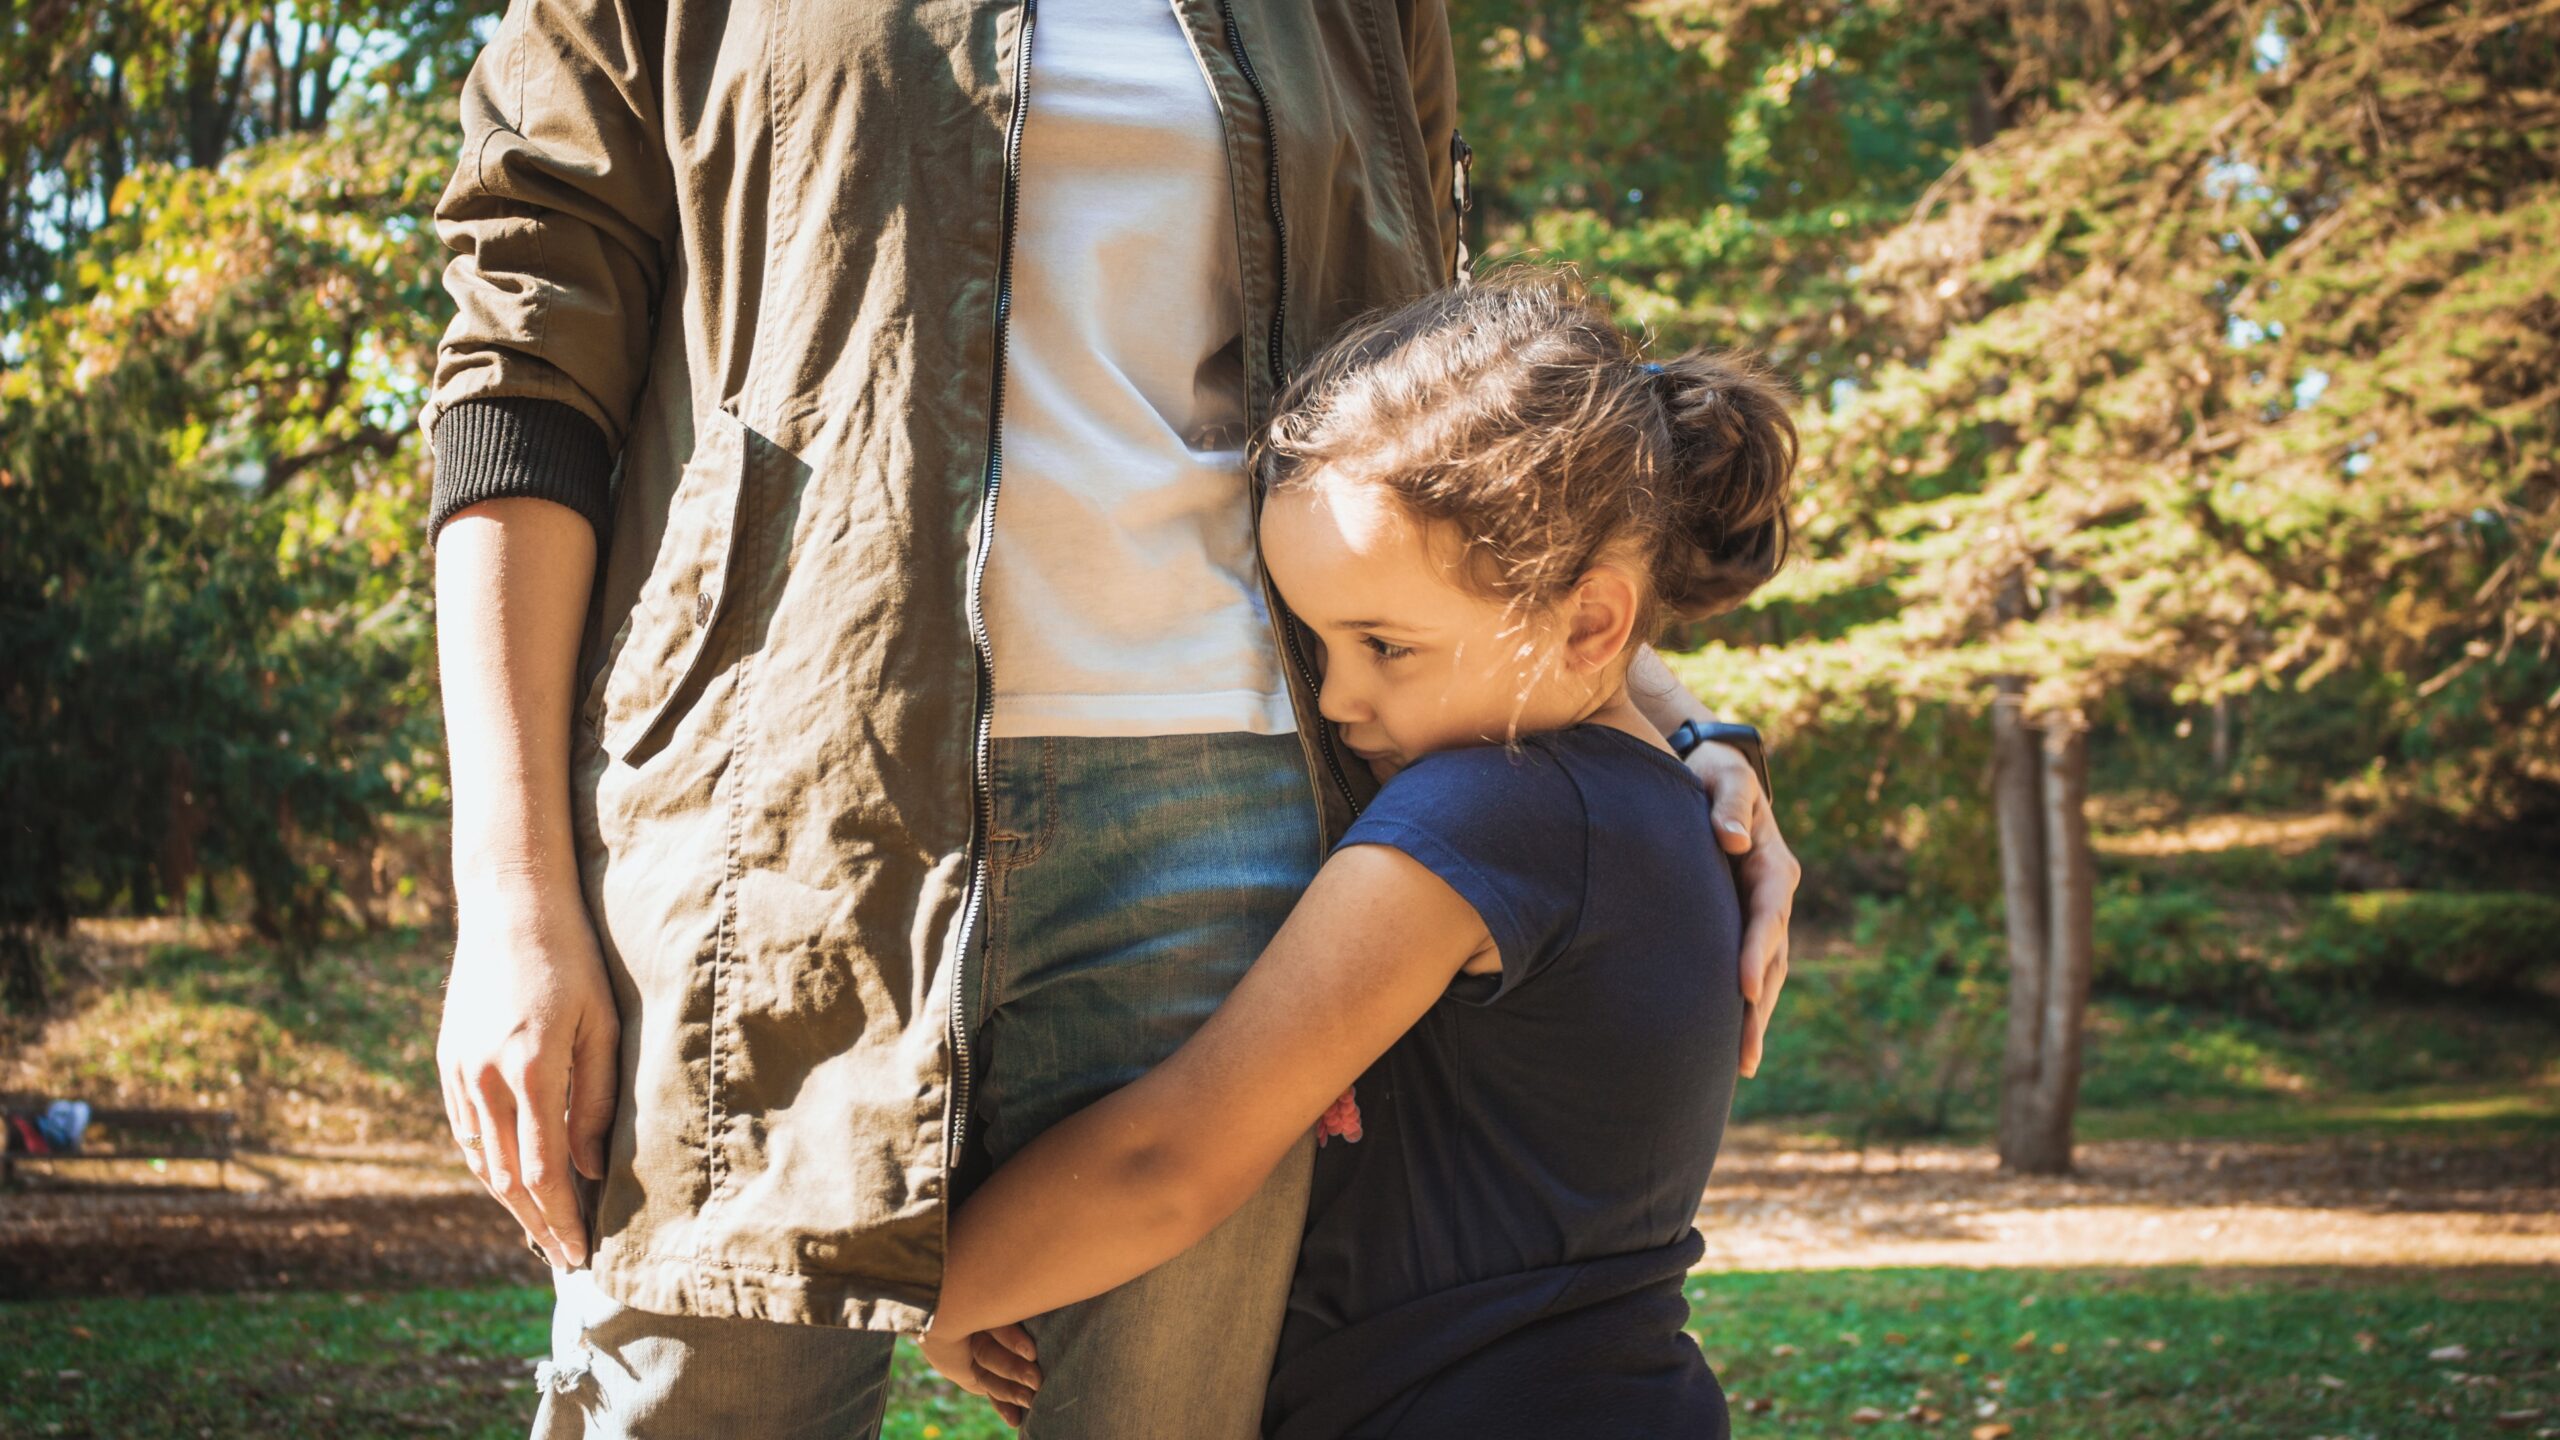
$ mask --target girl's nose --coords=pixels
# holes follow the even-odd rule
[[[1368,718],[1367,707],[1357,702],[1349,693],[1351,687],[1343,683],[1331,672],[1323,677],[1319,694],[1319,713],[1325,719],[1337,724],[1352,724]]]

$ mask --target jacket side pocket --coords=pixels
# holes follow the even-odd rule
[[[743,422],[724,405],[708,413],[674,491],[656,560],[607,656],[597,698],[600,741],[607,756],[624,763],[661,728],[700,662],[731,590],[731,562],[745,490],[750,438]]]

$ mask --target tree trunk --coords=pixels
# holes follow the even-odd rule
[[[2086,817],[2087,739],[2084,728],[2058,717],[2044,728],[2040,768],[2043,852],[2042,907],[2046,921],[2045,968],[2038,985],[2037,1007],[2023,1016],[2013,989],[2012,1039],[2029,1026],[2035,1030],[2033,1082],[2022,1097],[2004,1091],[2004,1121],[2015,1107],[2019,1123],[2002,1127],[2002,1166],[2027,1174],[2064,1174],[2072,1169],[2073,1133],[2081,1071],[2085,1012],[2091,977],[2093,944],[2094,870]],[[2013,1054],[2007,1074],[2015,1078],[2023,1068]]]
[[[2037,1089],[2048,940],[2046,862],[2037,733],[2021,713],[2025,683],[2016,677],[1999,678],[1993,714],[1993,801],[1999,839],[2009,963],[2008,1018],[2002,1075],[1999,1147],[2004,1163],[2023,1150],[2035,1121],[2032,1101]]]
[[[18,925],[0,925],[0,998],[11,1012],[24,1016],[40,1014],[48,998],[41,948],[31,930]]]
[[[2227,775],[2232,763],[2234,697],[2226,693],[2217,695],[2212,702],[2210,720],[2210,755],[2212,767],[2217,776]]]

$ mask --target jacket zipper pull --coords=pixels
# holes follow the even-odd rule
[[[1461,133],[1452,129],[1451,152],[1454,163],[1453,178],[1453,199],[1457,216],[1457,264],[1452,280],[1460,289],[1470,285],[1473,277],[1473,259],[1466,242],[1466,217],[1472,208],[1470,169],[1474,152]]]

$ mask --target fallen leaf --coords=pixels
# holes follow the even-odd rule
[[[2141,1348],[2150,1353],[2162,1353],[2167,1349],[2167,1343],[2163,1340],[2154,1338],[2141,1341]]]
[[[1882,1424],[1889,1418],[1885,1412],[1873,1406],[1861,1406],[1849,1416],[1851,1423],[1866,1425]]]
[[[1971,1432],[1971,1440],[2008,1440],[2013,1433],[2013,1427],[2004,1421],[1974,1426]]]
[[[2466,1346],[2456,1343],[2435,1348],[2429,1352],[2428,1358],[2432,1361],[2447,1362],[2467,1359],[2469,1353]]]
[[[2018,1353],[2027,1353],[2033,1349],[2037,1333],[2031,1330],[2021,1334],[2011,1345],[2012,1350]]]
[[[2332,1389],[2342,1389],[2347,1388],[2347,1382],[2338,1377],[2324,1373],[2317,1377],[2317,1381],[2320,1385]]]
[[[2545,1411],[2536,1408],[2502,1412],[2494,1417],[2493,1423],[2503,1429],[2522,1429],[2543,1417]]]
[[[2379,1342],[2377,1336],[2368,1331],[2360,1331],[2353,1337],[2360,1352],[2368,1354],[2373,1353]]]
[[[1774,1409],[1775,1403],[1771,1398],[1763,1396],[1753,1396],[1744,1402],[1743,1408],[1747,1414],[1768,1414]]]
[[[1887,1332],[1884,1337],[1884,1343],[1891,1345],[1902,1345],[1907,1343],[1907,1336],[1901,1332]]]
[[[1780,1343],[1772,1347],[1770,1353],[1774,1356],[1780,1358],[1793,1357],[1799,1353],[1798,1348],[1792,1344]]]

